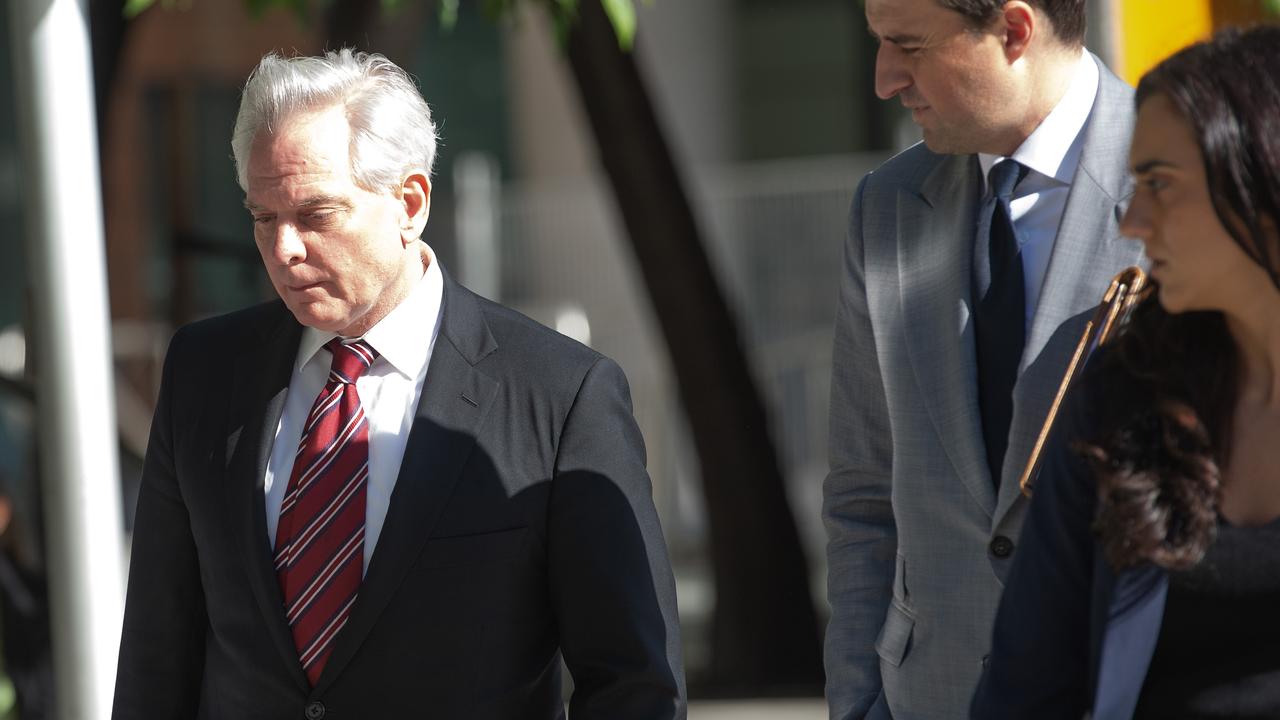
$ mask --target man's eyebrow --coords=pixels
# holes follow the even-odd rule
[[[901,45],[922,44],[924,40],[923,36],[907,34],[895,34],[881,35],[868,26],[867,31],[872,38],[879,42],[888,42],[897,45]]]
[[[335,206],[345,209],[349,209],[353,207],[352,203],[345,197],[334,195],[319,195],[306,198],[295,207],[304,209],[322,206]],[[246,198],[243,205],[251,212],[257,212],[266,210]]]
[[[352,203],[345,197],[334,195],[319,195],[306,198],[296,205],[299,208],[311,208],[321,206],[334,206],[349,209],[352,207]]]

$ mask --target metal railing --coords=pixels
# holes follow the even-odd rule
[[[690,185],[700,212],[709,253],[738,322],[744,345],[773,418],[771,431],[777,443],[795,514],[811,557],[820,558],[823,539],[818,516],[822,478],[826,470],[827,418],[831,339],[849,202],[860,177],[885,159],[881,153],[791,160],[730,167],[696,174]],[[586,314],[592,346],[617,360],[628,373],[637,418],[646,438],[657,503],[676,559],[697,555],[705,534],[697,468],[664,345],[607,187],[601,178],[582,178],[481,190],[498,200],[495,227],[499,262],[496,298],[551,326],[567,308]]]

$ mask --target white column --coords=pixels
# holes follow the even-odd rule
[[[1118,71],[1118,52],[1122,46],[1121,30],[1119,21],[1120,3],[1113,0],[1095,0],[1087,5],[1088,31],[1086,41],[1087,47],[1097,55],[1111,68]]]
[[[455,223],[461,283],[477,294],[495,301],[501,301],[501,258],[499,248],[500,194],[500,173],[496,159],[481,153],[466,153],[456,158],[453,169],[453,177],[456,201]]]
[[[34,323],[40,463],[44,499],[58,713],[63,720],[107,720],[110,714],[123,606],[123,536],[110,347],[101,200],[87,7],[76,0],[11,0],[12,43],[25,183],[23,187],[28,234],[28,275]]]

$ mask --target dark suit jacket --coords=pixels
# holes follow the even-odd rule
[[[266,532],[263,490],[265,467],[286,394],[301,328],[280,301],[182,327],[170,344],[138,504],[114,711],[114,720],[318,720],[562,718],[561,653],[575,683],[570,709],[574,718],[683,718],[686,713],[673,579],[650,492],[642,439],[633,418],[625,377],[610,359],[455,285],[446,275],[442,324],[383,529],[354,607],[314,690],[308,686],[286,625]]]
[[[1098,412],[1107,410],[1108,404],[1088,372],[1071,391],[1049,445],[997,615],[991,652],[970,708],[974,720],[1016,719],[1077,720],[1089,713],[1093,720],[1128,720],[1135,709],[1159,635],[1168,583],[1167,574],[1151,564],[1116,574],[1109,566],[1091,531],[1097,503],[1097,486],[1093,473],[1070,446],[1075,439],[1092,436]]]

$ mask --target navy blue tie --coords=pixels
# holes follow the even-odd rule
[[[985,446],[993,482],[999,488],[1012,415],[1012,394],[1025,342],[1025,306],[1024,274],[1017,234],[1012,219],[1010,204],[1015,186],[1027,175],[1028,168],[1012,160],[1004,160],[994,165],[989,174],[989,193],[979,214],[979,225],[975,241],[974,274],[975,295],[978,299],[974,315],[980,412]]]

